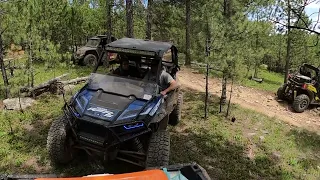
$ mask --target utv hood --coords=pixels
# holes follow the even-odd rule
[[[160,103],[160,98],[151,98],[156,94],[157,85],[150,83],[144,83],[140,81],[133,80],[119,77],[102,75],[100,74],[92,74],[87,87],[78,94],[74,102],[74,106],[77,112],[76,116],[81,117],[85,117],[93,119],[91,120],[98,119],[109,122],[124,121],[130,120],[138,115],[145,115],[150,113],[154,113],[156,105]]]

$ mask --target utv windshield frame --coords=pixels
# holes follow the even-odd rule
[[[114,53],[132,56],[143,56],[147,58],[148,60],[148,57],[154,59],[151,61],[156,61],[158,64],[158,68],[156,78],[156,84],[159,84],[159,77],[162,70],[162,65],[167,66],[173,65],[178,66],[178,62],[177,49],[175,46],[170,43],[157,41],[152,41],[139,39],[127,38],[123,38],[118,40],[117,40],[108,44],[104,47],[104,53]],[[170,49],[171,57],[171,62],[165,61],[162,60],[165,55]],[[102,58],[99,58],[99,61],[93,71],[93,73],[96,73],[101,63]],[[107,55],[107,61],[109,61],[109,57]],[[121,63],[118,61],[116,61],[116,63]]]
[[[305,63],[301,65],[299,69],[299,73],[303,75],[309,76],[312,76],[312,73],[310,71],[310,70],[316,73],[315,77],[319,77],[319,70],[320,72],[319,68],[316,67],[312,65]],[[310,72],[311,74],[308,75],[308,72]],[[313,77],[309,77],[311,78]]]
[[[107,75],[96,73],[91,73],[88,84],[87,89],[90,90],[96,91],[100,89],[105,92],[107,93],[111,93],[126,97],[133,96],[138,99],[148,100],[154,96],[158,95],[158,85],[155,83],[150,82],[146,81],[140,81],[135,79],[131,79],[126,77],[122,77],[111,75],[105,74]]]

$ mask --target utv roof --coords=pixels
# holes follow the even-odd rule
[[[167,51],[173,46],[171,43],[158,41],[145,40],[141,39],[127,38],[124,38],[117,40],[108,44],[106,48],[106,50],[117,52],[121,52],[123,50],[135,50],[140,53],[143,54],[144,52],[151,56],[157,54],[161,57]]]
[[[319,68],[307,63],[303,63],[302,67],[303,66],[304,66],[310,69],[312,69],[316,71],[317,72],[319,72],[320,71]]]

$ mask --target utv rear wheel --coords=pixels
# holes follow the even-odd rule
[[[299,95],[294,99],[293,104],[293,108],[296,112],[300,113],[307,109],[310,103],[310,98],[305,94],[301,94]]]
[[[83,64],[89,67],[93,67],[97,65],[98,61],[97,57],[93,54],[89,54],[85,56],[83,62],[85,63]]]
[[[69,127],[68,123],[64,116],[54,121],[53,121],[53,122],[48,133],[47,143],[47,147],[51,161],[54,163],[61,164],[65,164],[69,162],[73,159],[73,156],[74,152],[72,147],[71,146],[71,139],[68,131]]]
[[[147,154],[146,164],[146,168],[151,167],[155,167],[166,166],[169,164],[170,144],[170,136],[169,132],[165,131],[160,131],[153,133],[151,137]]]
[[[177,104],[175,108],[169,116],[169,124],[175,126],[173,125],[177,125],[180,122],[181,118],[181,113],[183,101],[183,95],[180,91],[178,95],[178,97]]]
[[[286,84],[284,84],[280,86],[277,91],[277,95],[278,99],[283,100],[285,100],[285,96],[284,92],[285,94]]]

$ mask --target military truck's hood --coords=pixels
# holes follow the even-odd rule
[[[78,54],[84,54],[86,51],[95,50],[97,49],[95,47],[84,46],[80,48],[75,52]]]

